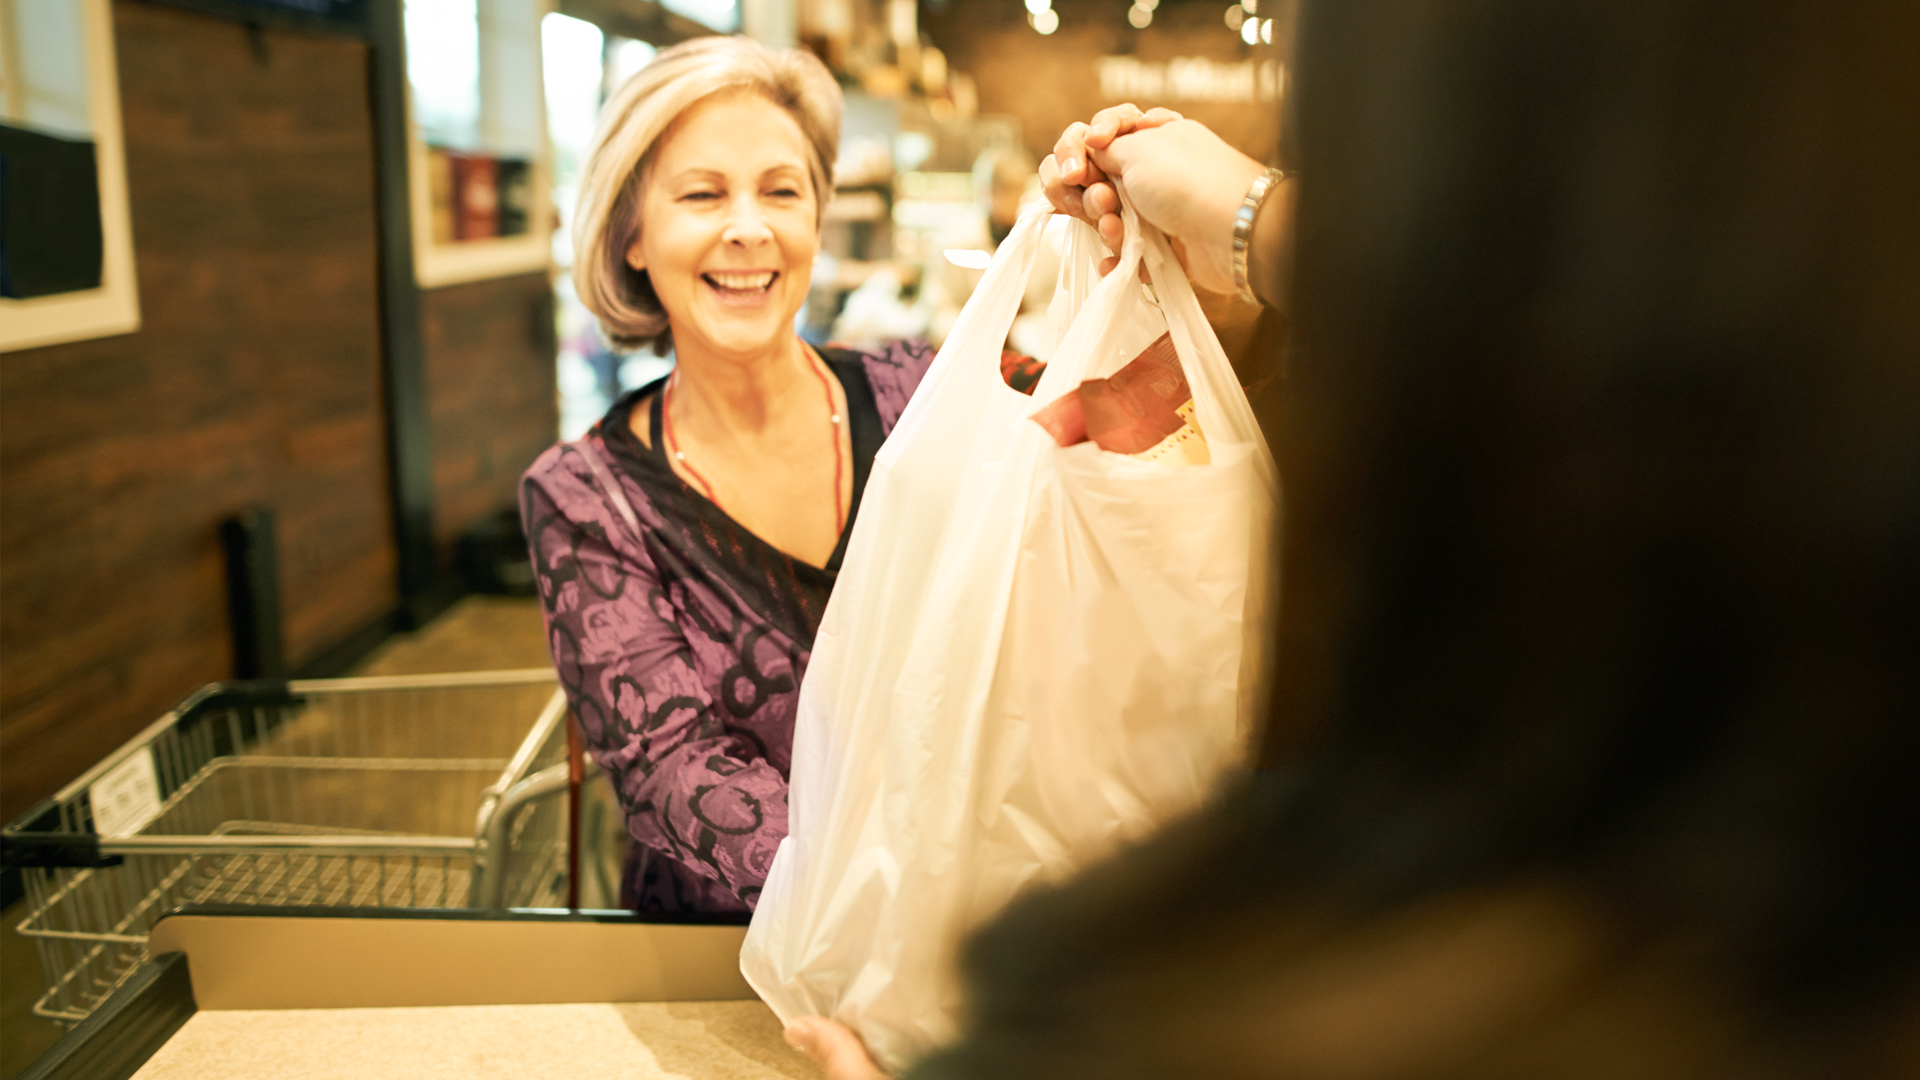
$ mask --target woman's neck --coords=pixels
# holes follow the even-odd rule
[[[726,355],[700,348],[676,349],[676,367],[673,397],[676,410],[700,416],[740,435],[764,431],[798,393],[816,392],[809,377],[810,360],[797,336],[784,336],[766,350],[746,355]]]

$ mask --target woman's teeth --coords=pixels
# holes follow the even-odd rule
[[[726,273],[708,273],[703,276],[715,287],[732,291],[761,291],[769,287],[776,276],[776,272],[761,272],[748,274]]]

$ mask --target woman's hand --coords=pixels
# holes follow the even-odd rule
[[[783,1036],[789,1044],[804,1052],[821,1066],[828,1080],[890,1080],[887,1074],[876,1067],[858,1037],[843,1024],[823,1017],[802,1017],[787,1025]]]
[[[1230,296],[1237,292],[1233,279],[1231,243],[1235,213],[1263,166],[1226,143],[1205,126],[1160,108],[1143,113],[1132,105],[1103,109],[1090,125],[1075,124],[1062,134],[1053,154],[1041,167],[1042,186],[1055,208],[1094,224],[1109,247],[1117,251],[1124,236],[1111,177],[1123,179],[1136,214],[1168,235],[1197,289]],[[1285,228],[1263,230],[1279,242],[1262,245],[1257,235],[1255,259],[1266,263],[1282,253],[1257,249],[1284,244]]]
[[[1061,135],[1051,155],[1041,164],[1040,171],[1044,192],[1057,211],[1079,217],[1099,229],[1104,240],[1116,251],[1120,246],[1121,229],[1116,200],[1106,174],[1090,160],[1089,150],[1106,150],[1118,136],[1179,121],[1182,115],[1170,109],[1154,108],[1144,112],[1130,103],[1102,109],[1089,123],[1074,123]]]

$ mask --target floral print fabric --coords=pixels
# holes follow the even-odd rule
[[[655,386],[626,396],[584,439],[624,494],[639,523],[637,535],[574,444],[559,444],[543,454],[522,478],[521,508],[553,658],[588,748],[614,785],[632,842],[622,888],[623,905],[652,913],[751,911],[787,824],[787,785],[798,689],[841,554],[822,569],[791,559],[744,529],[674,474],[657,448],[640,443],[628,426],[637,402],[644,408]],[[932,361],[930,349],[903,342],[875,353],[821,350],[846,392],[854,454],[854,503],[846,529],[850,533],[873,455]]]

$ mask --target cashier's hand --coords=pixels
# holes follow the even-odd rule
[[[1074,123],[1061,134],[1052,153],[1039,167],[1044,192],[1057,211],[1081,218],[1100,229],[1111,247],[1118,249],[1120,238],[1118,217],[1114,218],[1111,236],[1102,225],[1102,216],[1116,213],[1107,174],[1089,158],[1089,150],[1106,150],[1118,136],[1182,120],[1181,113],[1157,107],[1144,112],[1129,102],[1099,111],[1089,123]],[[1087,205],[1087,196],[1097,191],[1104,194],[1103,209]]]
[[[876,1067],[858,1037],[842,1023],[821,1017],[802,1017],[787,1025],[783,1036],[789,1044],[804,1052],[821,1066],[828,1080],[890,1080],[887,1074]]]
[[[1097,229],[1110,250],[1118,252],[1124,232],[1109,176],[1092,160],[1091,150],[1105,150],[1120,136],[1182,120],[1181,113],[1159,107],[1143,111],[1130,102],[1100,110],[1089,123],[1074,123],[1061,134],[1053,151],[1039,166],[1043,191],[1057,212],[1080,218]],[[1117,256],[1104,259],[1098,270],[1106,275],[1118,261]]]
[[[1090,125],[1073,124],[1058,140],[1054,154],[1041,167],[1042,186],[1056,209],[1094,223],[1106,245],[1117,252],[1124,237],[1118,200],[1109,178],[1123,180],[1136,214],[1169,236],[1195,287],[1225,296],[1235,294],[1232,272],[1231,243],[1235,213],[1263,166],[1224,142],[1206,126],[1161,108],[1142,113],[1130,104],[1101,111]]]

